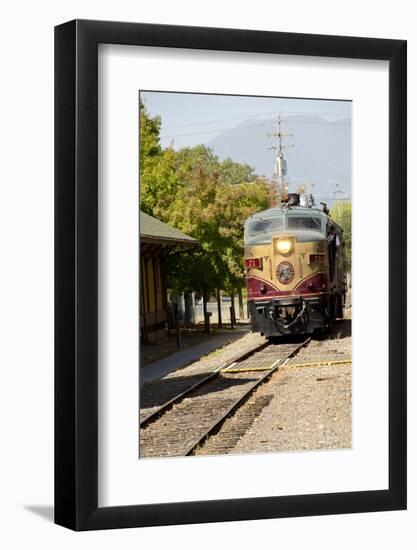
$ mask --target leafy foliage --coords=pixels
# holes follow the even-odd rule
[[[330,212],[331,217],[342,227],[344,232],[345,260],[345,269],[350,272],[351,270],[352,244],[352,202],[344,202],[338,201],[332,208]]]
[[[220,170],[223,183],[232,185],[244,183],[251,183],[255,178],[254,169],[247,164],[243,164],[234,162],[229,158],[220,163]]]
[[[187,254],[176,254],[168,259],[169,287],[179,292],[197,291],[202,294],[212,294],[217,288],[233,292],[244,286],[243,254],[243,223],[252,213],[271,207],[274,193],[269,182],[256,176],[250,166],[233,162],[229,159],[221,162],[209,147],[201,145],[176,151],[171,147],[162,150],[159,145],[160,118],[150,118],[142,104],[140,114],[140,205],[142,210],[196,238],[200,244],[200,250]]]

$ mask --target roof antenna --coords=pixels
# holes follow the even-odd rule
[[[321,204],[323,208],[323,212],[327,215],[329,214],[329,208],[328,208],[326,203],[324,202],[320,202],[320,204]]]

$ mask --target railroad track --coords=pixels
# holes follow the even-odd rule
[[[310,341],[310,337],[301,342],[289,344],[265,344],[256,349],[244,354],[237,360],[216,370],[185,389],[160,406],[140,422],[140,458],[150,457],[185,456],[197,453],[211,436],[219,431],[224,421],[239,409],[249,398],[260,384],[266,381],[276,370],[293,356]],[[248,412],[238,434],[252,423],[255,416],[269,403],[264,399],[248,405]]]
[[[197,375],[197,381],[191,384],[183,379],[174,377],[169,379],[170,383],[169,389],[164,389],[165,396],[163,398],[163,404],[152,407],[151,411],[142,416],[141,412],[140,427],[143,428],[157,418],[188,393],[217,376],[218,372],[228,367],[249,357],[269,345],[269,341],[265,341],[252,348],[237,354],[227,362],[222,364],[211,372]],[[150,396],[145,396],[141,394],[141,401],[144,396],[142,407],[148,408],[153,400],[157,400],[161,393],[160,384],[153,382],[151,384],[156,386],[156,390],[153,391]]]

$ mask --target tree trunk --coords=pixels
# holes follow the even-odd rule
[[[221,293],[219,289],[217,291],[217,299],[218,317],[218,327],[221,328],[222,326],[222,310]]]
[[[192,327],[194,323],[193,304],[192,299],[192,295],[188,293],[184,293],[184,302],[185,306],[184,319],[185,326],[188,328]]]
[[[207,312],[207,297],[206,293],[203,293],[203,317],[205,317]]]
[[[154,309],[155,307],[154,316],[154,339],[155,343],[157,341],[158,331],[157,327],[158,321],[158,298],[157,277],[158,277],[156,260],[153,256],[151,260],[152,264],[153,275],[154,297]]]
[[[180,318],[180,312],[178,304],[174,304],[174,315],[176,327],[176,338],[177,348],[180,349],[181,347],[181,339]]]
[[[240,288],[238,289],[239,307],[239,316],[241,320],[243,319],[245,315],[244,313],[243,296],[242,292],[242,288]]]
[[[230,293],[231,299],[231,326],[234,327],[236,323],[236,319],[235,302],[235,295],[234,291]]]
[[[141,270],[140,274],[141,292],[141,298],[140,303],[143,325],[141,333],[142,339],[142,343],[147,344],[149,343],[148,335],[147,318],[146,313],[147,315],[146,299],[145,295],[144,282],[144,270],[143,266],[144,262],[141,257]]]
[[[204,319],[205,331],[208,335],[210,331],[208,314],[207,309],[207,295],[205,292],[203,295],[203,315]]]

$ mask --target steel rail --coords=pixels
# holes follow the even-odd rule
[[[184,453],[183,456],[190,456],[200,444],[215,431],[219,429],[228,416],[238,408],[257,387],[261,384],[303,347],[310,342],[311,337],[308,337],[305,341],[300,344],[294,349],[289,352],[285,357],[278,359],[272,364],[269,370],[258,379],[222,414],[215,420],[211,426],[190,445]]]
[[[259,351],[270,345],[270,342],[266,341],[236,356],[228,362],[224,363],[213,371],[207,376],[187,388],[163,404],[139,422],[140,428],[146,427],[147,425],[161,416],[166,412],[177,402],[183,399],[188,394],[211,380],[219,374],[223,370],[233,366],[236,362],[244,360]]]

